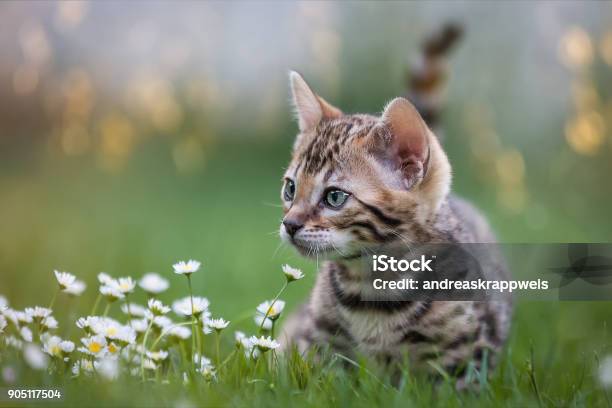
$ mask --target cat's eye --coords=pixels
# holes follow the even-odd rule
[[[348,198],[350,194],[341,190],[333,189],[327,192],[324,198],[324,203],[329,207],[334,209],[338,209],[342,207]]]
[[[296,189],[295,184],[292,180],[288,179],[286,179],[285,184],[283,188],[283,198],[287,201],[293,201],[295,195],[295,191]]]

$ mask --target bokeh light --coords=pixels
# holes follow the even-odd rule
[[[561,60],[568,66],[572,68],[583,68],[589,65],[593,62],[594,54],[593,46],[590,36],[582,27],[574,26],[569,29],[564,35],[561,41],[559,49]]]

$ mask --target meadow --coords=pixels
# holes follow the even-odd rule
[[[440,369],[436,382],[405,365],[398,380],[364,356],[352,359],[323,350],[324,358],[277,353],[273,339],[289,314],[307,298],[317,276],[317,265],[279,243],[281,177],[298,127],[291,118],[287,72],[299,70],[316,91],[345,112],[379,112],[389,100],[404,94],[423,36],[450,20],[463,24],[466,34],[449,61],[448,97],[438,130],[453,168],[453,191],[479,206],[503,243],[604,243],[612,241],[612,159],[612,40],[610,3],[600,2],[232,2],[0,2],[0,294],[15,311],[51,305],[58,327],[47,331],[71,344],[43,337],[53,357],[40,349],[41,321],[0,324],[0,406],[237,406],[446,406],[576,407],[612,405],[612,302],[517,301],[510,338],[496,368],[470,372],[479,390],[456,392],[453,379]],[[139,285],[128,295],[137,315],[129,324],[121,299],[111,303],[99,295],[101,285],[111,297],[115,283],[100,283],[102,272],[130,287],[148,273],[157,273],[170,287],[155,296],[166,307],[183,298],[182,310],[191,311],[189,280],[173,271],[175,263],[192,259],[202,263],[191,279],[192,294],[215,320],[220,331],[180,339],[194,326],[193,320],[149,301]],[[270,333],[259,333],[257,306],[274,298],[285,282],[282,266],[300,268],[305,278],[289,283],[279,298],[286,304]],[[8,400],[8,389],[59,389],[63,400]],[[79,297],[60,292],[54,270],[70,272],[87,287]],[[115,319],[119,325],[89,322],[109,334],[94,344],[80,340],[93,332],[79,318],[94,314]],[[112,349],[125,355],[120,366],[108,361],[90,366],[91,354]],[[197,348],[207,360],[192,361],[192,350]]]
[[[198,259],[203,265],[192,277],[194,295],[208,298],[212,317],[223,317],[231,324],[219,334],[221,366],[212,377],[193,375],[185,382],[184,372],[190,373],[189,360],[181,358],[179,346],[168,344],[169,359],[145,378],[122,371],[118,379],[108,380],[101,374],[73,376],[69,367],[37,371],[24,363],[23,352],[3,344],[0,359],[3,388],[61,388],[64,406],[91,406],[305,406],[322,405],[359,406],[383,405],[398,406],[609,406],[609,395],[600,383],[600,363],[610,352],[610,302],[518,302],[511,337],[500,364],[488,379],[485,373],[474,373],[482,391],[457,393],[449,376],[437,384],[406,367],[399,384],[392,384],[388,374],[365,358],[348,361],[342,356],[328,353],[322,361],[295,355],[272,357],[274,350],[255,362],[237,348],[233,333],[238,329],[248,336],[258,333],[254,309],[266,299],[272,299],[285,280],[280,266],[287,263],[303,270],[306,278],[291,283],[281,297],[287,304],[277,325],[305,298],[316,276],[316,264],[301,259],[291,249],[280,247],[277,232],[281,209],[277,208],[280,172],[289,148],[289,142],[212,145],[202,173],[191,176],[178,175],[170,163],[164,143],[149,143],[132,161],[120,177],[110,177],[84,161],[52,158],[25,160],[3,160],[0,185],[4,193],[0,208],[3,218],[0,252],[1,294],[8,298],[11,307],[48,306],[58,288],[53,269],[69,271],[88,284],[82,296],[70,297],[60,292],[54,303],[53,314],[59,322],[58,335],[80,345],[81,330],[74,325],[77,318],[89,314],[98,294],[97,274],[103,271],[114,277],[129,276],[137,280],[147,272],[156,272],[170,282],[170,288],[158,297],[166,305],[189,294],[186,279],[174,273],[172,267],[178,260]],[[522,230],[515,222],[508,222],[493,208],[490,212],[499,236],[517,240]],[[581,236],[585,231],[567,221],[544,230],[540,235]],[[215,333],[202,336],[204,355],[217,364]],[[109,307],[108,316],[127,322],[118,300]],[[147,297],[137,286],[129,301],[145,305]],[[52,401],[28,401],[26,405],[52,405]],[[3,395],[0,405],[13,406]],[[594,230],[594,241],[606,232]],[[76,350],[69,365],[78,359]],[[486,206],[486,195],[478,200]]]

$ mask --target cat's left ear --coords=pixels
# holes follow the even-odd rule
[[[408,189],[424,178],[427,171],[430,151],[429,140],[429,129],[415,107],[406,98],[395,98],[385,108],[381,118],[381,124],[374,129],[377,149],[387,163],[392,165],[396,171],[400,171],[403,179],[404,188]]]
[[[342,112],[338,109],[313,92],[301,75],[294,71],[290,71],[290,80],[293,104],[297,115],[300,131],[305,132],[313,129],[325,118],[330,119],[342,116]]]

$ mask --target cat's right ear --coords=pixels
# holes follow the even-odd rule
[[[289,76],[292,95],[292,99],[297,118],[300,131],[305,132],[312,130],[325,118],[330,119],[342,116],[342,112],[338,109],[313,92],[301,75],[295,71],[291,71]]]

